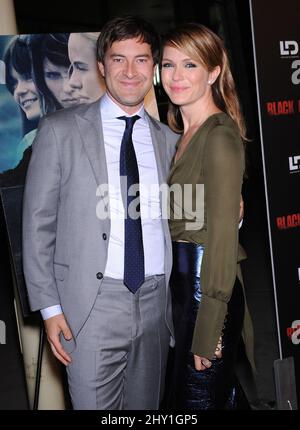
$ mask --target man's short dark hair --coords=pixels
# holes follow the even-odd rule
[[[119,41],[136,38],[140,39],[141,43],[146,43],[150,45],[153,58],[155,65],[159,60],[160,41],[158,35],[152,25],[139,16],[129,15],[125,15],[120,17],[116,17],[107,22],[103,27],[97,41],[97,61],[104,63],[105,52],[111,47],[114,42]]]

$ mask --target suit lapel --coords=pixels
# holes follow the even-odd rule
[[[101,122],[100,104],[99,101],[88,105],[82,106],[82,109],[76,112],[75,116],[85,151],[89,160],[91,167],[97,186],[104,184],[108,184],[108,176],[103,133]],[[147,114],[149,122],[151,136],[153,144],[158,173],[159,185],[165,184],[167,179],[166,156],[166,139],[165,134],[157,122]],[[167,219],[162,219],[167,249],[166,254],[167,256],[171,255],[171,245]],[[166,273],[170,273],[171,263],[171,258],[166,258],[165,264],[166,268]],[[162,194],[160,191],[160,202],[163,214],[162,203]],[[107,231],[110,232],[110,222],[107,226]]]
[[[108,183],[108,178],[106,158],[105,153],[103,132],[101,124],[100,103],[98,101],[89,105],[86,105],[86,109],[83,109],[82,113],[76,113],[76,119],[83,144],[89,160],[97,185]]]
[[[90,163],[97,185],[104,183],[108,183],[108,177],[103,134],[101,123],[101,117],[99,100],[96,102],[85,106],[81,113],[76,113],[75,115],[82,141]],[[165,135],[157,123],[146,113],[149,121],[150,131],[152,139],[158,171],[159,184],[166,183],[166,146]]]
[[[153,144],[156,161],[158,172],[158,177],[160,185],[166,182],[166,140],[165,135],[162,131],[158,124],[147,114],[149,122],[151,136]]]
[[[159,124],[148,115],[151,135],[154,149],[158,172],[159,185],[166,184],[167,180],[166,152],[167,147],[165,134],[160,128]],[[165,216],[168,213],[166,205],[169,203],[166,200],[166,195],[162,191],[166,187],[160,187],[160,204],[162,215],[162,222],[165,239],[165,243],[166,247],[165,252],[165,272],[167,276],[166,282],[166,286],[168,285],[169,277],[171,271],[172,259],[170,256],[172,255],[171,242],[169,229],[168,220]]]

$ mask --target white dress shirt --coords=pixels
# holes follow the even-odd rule
[[[164,236],[162,224],[157,166],[148,119],[142,106],[134,115],[139,115],[140,119],[136,121],[133,128],[132,137],[139,169],[141,218],[144,250],[145,277],[164,273]],[[108,257],[104,275],[116,279],[123,279],[124,269],[124,208],[122,199],[119,169],[120,161],[120,149],[126,121],[116,118],[122,116],[128,116],[106,93],[102,98],[100,104],[108,178],[109,201],[111,228],[108,246]],[[60,304],[41,310],[43,320],[62,312]]]

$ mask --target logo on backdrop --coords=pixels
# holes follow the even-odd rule
[[[288,327],[287,330],[287,335],[294,345],[298,345],[300,342],[300,320],[296,320],[292,322],[291,327]]]
[[[277,217],[276,218],[276,225],[278,230],[284,230],[292,228],[300,227],[300,213],[297,213],[293,214],[285,215]]]
[[[0,344],[6,344],[6,326],[4,321],[0,320]]]
[[[300,60],[296,60],[292,62],[291,68],[296,70],[293,72],[292,73],[291,78],[292,82],[294,85],[298,85],[300,82]]]
[[[289,169],[290,173],[295,173],[300,172],[300,155],[296,155],[298,156],[290,156],[289,159]]]
[[[299,51],[299,46],[297,42],[293,40],[288,40],[290,41],[281,41],[279,42],[280,50],[280,55],[283,57],[296,57]]]
[[[272,116],[287,115],[292,115],[296,113],[300,113],[300,99],[296,100],[292,99],[288,99],[290,100],[286,100],[268,101],[266,103],[266,110],[268,114],[268,115]]]
[[[279,41],[279,46],[280,54],[281,58],[286,59],[294,59],[294,60],[291,64],[291,80],[294,85],[296,85],[300,84],[300,60],[296,58],[299,57],[299,44],[297,41],[293,40],[286,40],[284,41]]]

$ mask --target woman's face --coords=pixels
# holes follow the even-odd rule
[[[71,63],[69,84],[75,91],[74,95],[79,98],[79,103],[90,103],[97,100],[103,93],[103,81],[98,69],[95,50],[95,42],[94,42],[79,34],[71,33],[68,43],[69,58]]]
[[[189,58],[187,54],[180,50],[174,47],[166,46],[163,51],[162,68],[161,75],[164,88],[167,94],[173,103],[179,106],[193,105],[211,95],[211,88],[208,83],[211,74],[199,63]]]
[[[69,81],[69,72],[68,67],[53,64],[49,59],[45,58],[43,64],[44,74],[44,78],[47,86],[56,99],[61,105],[64,108],[71,106],[78,103],[78,99],[74,95],[74,88],[71,87]]]
[[[12,67],[11,74],[14,80],[13,93],[14,98],[24,112],[28,120],[35,120],[39,118],[42,114],[40,106],[40,101],[37,89],[32,79],[31,75],[21,75]]]

